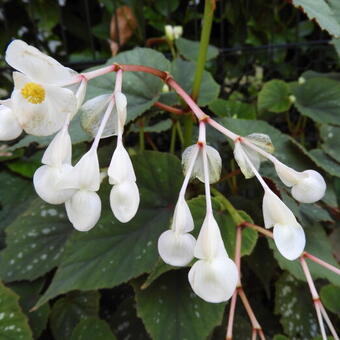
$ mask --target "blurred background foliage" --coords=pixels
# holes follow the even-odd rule
[[[163,92],[161,83],[154,79],[131,79],[135,81],[124,89],[130,95],[126,141],[133,158],[142,197],[142,205],[137,217],[125,226],[115,221],[108,206],[108,186],[104,184],[100,192],[104,202],[103,215],[98,226],[84,234],[74,231],[65,217],[64,208],[44,204],[33,191],[32,179],[49,139],[26,136],[11,143],[0,143],[0,279],[0,339],[10,336],[14,339],[224,339],[228,306],[208,304],[194,296],[187,282],[185,269],[175,270],[160,263],[156,248],[157,238],[168,226],[182,177],[179,158],[183,149],[181,134],[182,117],[167,113],[152,105],[157,101],[180,107],[182,104],[172,92]],[[290,198],[268,163],[261,167],[267,181],[293,211],[305,228],[308,251],[333,264],[340,259],[339,247],[340,139],[340,83],[338,41],[288,1],[219,0],[216,7],[206,68],[198,103],[232,130],[243,135],[259,131],[272,137],[278,159],[299,170],[316,167],[325,176],[328,186],[326,197],[318,204],[298,204]],[[7,44],[14,38],[23,39],[77,71],[114,61],[143,63],[169,71],[187,91],[191,91],[197,56],[204,2],[189,0],[71,0],[1,0],[0,15],[0,99],[8,97],[12,90],[11,72],[3,58]],[[298,263],[283,259],[272,244],[255,233],[244,234],[243,286],[268,339],[316,339],[319,333],[311,298]],[[223,160],[222,178],[215,187],[251,220],[262,226],[260,186],[253,180],[245,181],[233,160],[231,147],[222,136],[209,129],[208,142],[220,150]],[[339,278],[317,265],[310,265],[324,304],[339,328]],[[215,199],[215,210],[229,255],[233,255],[235,226],[221,202]],[[197,182],[192,183],[188,197],[197,229],[202,221],[204,212],[203,187]],[[86,149],[89,138],[76,120],[71,129],[76,161]],[[250,326],[242,306],[237,304],[234,339],[249,339]],[[164,25],[183,25],[184,35],[170,46],[164,38]],[[112,151],[112,138],[102,142],[99,155],[102,168],[108,165]],[[104,79],[90,82],[87,98],[91,98],[103,89]],[[133,48],[150,46],[154,51]],[[151,173],[161,174],[151,180]],[[37,309],[30,311],[38,302]]]

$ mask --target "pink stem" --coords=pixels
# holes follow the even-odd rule
[[[307,252],[304,252],[304,257],[308,258],[313,261],[330,270],[334,272],[339,275],[340,275],[340,269],[326,262],[311,254]]]
[[[334,340],[339,340],[339,338],[331,321],[322,303],[320,303],[320,310],[323,317],[326,322],[331,333],[334,338]]]
[[[237,299],[237,293],[238,295],[237,289],[236,289],[233,294],[231,299],[229,313],[228,323],[226,336],[226,340],[232,340],[233,334],[233,328],[235,311]]]

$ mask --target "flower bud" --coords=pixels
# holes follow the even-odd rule
[[[51,204],[59,204],[63,203],[71,198],[75,191],[74,189],[65,189],[63,186],[63,180],[69,176],[72,171],[72,165],[64,164],[59,167],[55,167],[46,165],[40,166],[35,172],[33,178],[33,183],[36,191],[39,196],[45,201]]]
[[[192,235],[188,233],[177,233],[172,230],[167,230],[160,235],[158,242],[158,250],[160,255],[164,262],[170,265],[175,266],[185,266],[190,263],[194,256],[194,249],[196,241]]]
[[[174,232],[179,233],[184,233],[192,231],[194,228],[194,224],[192,216],[189,208],[183,196],[180,196],[177,202],[174,213],[173,220],[171,226],[171,228]]]
[[[120,222],[125,223],[131,220],[135,215],[138,209],[140,200],[139,191],[137,186],[135,182],[125,181],[118,184],[116,184],[112,187],[110,195],[110,205],[114,215]]]
[[[190,284],[193,290],[199,297],[208,302],[214,303],[218,303],[226,301],[231,297],[235,290],[238,280],[238,271],[234,262],[226,256],[214,258],[210,261],[200,260],[195,263],[190,270],[188,276]]]
[[[173,28],[173,32],[174,38],[175,40],[181,37],[183,33],[183,27],[181,26],[174,26]]]
[[[0,104],[0,140],[3,141],[7,141],[12,140],[20,136],[23,130],[22,129],[20,125],[11,108]]]
[[[121,92],[117,91],[114,93],[115,101],[115,106],[117,114],[118,128],[117,126],[118,131],[122,132],[123,131],[127,116],[127,99],[125,95]]]
[[[66,201],[65,205],[67,214],[70,221],[73,225],[73,227],[79,231],[87,231],[94,227],[98,221],[100,217],[101,211],[101,201],[97,193],[91,191],[85,190],[78,190],[72,197],[70,200]]]
[[[196,144],[185,149],[182,155],[182,163],[184,174],[186,174],[194,156],[196,155],[196,149],[199,148],[199,152],[190,178],[197,178],[204,183],[204,174],[203,153],[202,148]],[[210,183],[214,183],[218,181],[220,177],[222,165],[222,161],[220,156],[217,150],[210,146],[206,145],[203,147],[206,149],[207,155],[208,167],[209,179]]]

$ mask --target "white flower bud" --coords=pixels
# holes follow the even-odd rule
[[[174,26],[173,29],[173,35],[175,40],[181,37],[183,33],[183,27],[181,26]]]
[[[197,178],[204,183],[204,174],[203,155],[202,148],[196,144],[185,149],[182,155],[182,163],[184,174],[186,174],[191,163],[193,158],[196,154],[196,149],[199,148],[199,152],[190,178]],[[214,183],[218,181],[220,177],[222,165],[222,161],[220,156],[217,150],[210,146],[206,145],[205,146],[207,154],[208,167],[209,179],[210,183]]]
[[[112,184],[117,184],[121,183],[125,181],[130,181],[134,182],[136,179],[132,163],[130,157],[128,153],[124,147],[121,141],[118,139],[116,148],[114,152],[108,169],[109,183]]]
[[[139,191],[137,186],[135,182],[126,181],[114,185],[111,190],[110,197],[110,205],[115,217],[121,222],[125,223],[131,220],[135,215],[138,209],[140,201]]]
[[[58,132],[50,143],[45,152],[42,159],[42,163],[47,165],[54,166],[60,166],[63,164],[71,164],[72,149],[72,145],[70,136],[67,129],[63,129]]]
[[[12,140],[18,137],[19,137],[23,130],[20,125],[11,108],[0,104],[0,140],[3,141],[7,141]]]
[[[284,184],[289,187],[292,187],[291,192],[293,197],[298,201],[302,203],[313,203],[319,200],[324,196],[326,189],[326,184],[323,178],[317,171],[311,170],[306,170],[302,172],[298,172],[291,168],[283,164],[278,162],[275,166],[276,171],[279,177]]]
[[[160,235],[158,242],[158,250],[160,255],[164,262],[170,265],[175,266],[186,266],[193,259],[194,255],[194,249],[196,241],[192,235],[188,233],[177,233],[172,230],[167,230]]]
[[[72,165],[65,164],[58,167],[56,167],[45,165],[42,166],[37,169],[34,174],[33,181],[34,186],[37,193],[43,200],[51,204],[59,204],[63,203],[71,198],[71,196],[75,193],[75,189],[63,189],[63,180],[68,177],[72,171]]]
[[[234,262],[226,256],[222,257],[217,257],[210,261],[200,260],[195,263],[190,270],[188,276],[190,284],[193,290],[199,297],[208,302],[214,303],[218,303],[226,301],[231,297],[236,288],[238,280],[238,271]]]
[[[184,233],[192,231],[194,228],[194,224],[192,216],[189,208],[183,196],[180,196],[177,202],[174,213],[173,220],[171,226],[171,228],[174,232],[179,233]]]
[[[298,83],[299,85],[303,85],[306,81],[306,79],[305,78],[301,76],[301,77],[298,78]]]
[[[168,40],[173,41],[174,39],[174,31],[173,26],[169,25],[165,25],[164,29],[165,31],[165,35]]]
[[[121,92],[116,91],[114,94],[115,100],[115,105],[117,114],[118,126],[118,131],[122,132],[123,131],[127,116],[127,99],[125,95]]]
[[[94,227],[98,221],[100,217],[101,211],[101,201],[97,193],[91,191],[85,190],[78,190],[72,197],[70,200],[66,201],[65,205],[67,214],[70,221],[73,225],[73,227],[79,231],[87,231]]]
[[[228,257],[221,235],[219,227],[213,215],[208,213],[205,218],[198,237],[196,245],[194,254],[196,258],[208,260],[218,257]]]

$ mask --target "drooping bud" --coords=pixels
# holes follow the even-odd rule
[[[23,130],[20,125],[12,110],[9,106],[7,106],[0,104],[0,140],[3,141],[7,141],[12,140],[18,137],[19,137]]]

